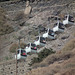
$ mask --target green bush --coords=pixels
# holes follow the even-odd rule
[[[51,49],[44,48],[39,54],[38,52],[38,57],[34,57],[29,65],[31,66],[32,65],[35,63],[39,63],[40,62],[49,55],[55,53],[55,51],[54,51],[50,48]]]

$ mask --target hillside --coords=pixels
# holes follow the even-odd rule
[[[26,74],[24,75],[75,75],[75,39],[74,39],[72,40],[71,40],[66,44],[62,50],[57,52],[54,54],[50,55],[46,58],[39,64],[38,63],[33,65],[33,69],[29,72]]]
[[[21,37],[21,43],[24,43],[21,45],[25,45],[30,42],[34,42],[35,39],[38,35],[38,28],[42,29],[43,27],[47,28],[49,27],[50,29],[53,28],[54,24],[57,22],[56,18],[57,16],[61,17],[61,18],[68,13],[72,15],[73,15],[75,21],[75,1],[73,0],[48,0],[42,1],[42,0],[38,2],[38,4],[35,2],[32,3],[31,1],[30,5],[32,6],[32,11],[30,15],[24,15],[24,12],[26,4],[25,1],[16,2],[12,1],[2,2],[0,4],[0,38],[0,74],[3,75],[15,75],[16,68],[15,67],[15,58],[14,60],[15,53],[10,52],[11,46],[14,50],[16,45],[17,48],[18,46],[18,38]],[[75,74],[74,72],[75,70],[74,64],[75,62],[74,60],[75,58],[75,24],[69,27],[66,27],[63,33],[57,34],[57,38],[55,40],[51,40],[47,39],[47,43],[44,47],[37,49],[40,51],[44,49],[45,48],[50,49],[48,48],[52,48],[56,53],[46,58],[40,63],[36,63],[31,66],[29,66],[29,64],[33,58],[33,57],[37,57],[37,54],[28,55],[26,61],[21,60],[23,61],[18,62],[18,74],[21,75],[44,75],[71,75],[73,74],[69,74],[72,73]],[[73,40],[72,41],[73,42],[69,41],[73,44],[72,45],[68,44],[66,44],[69,40]],[[48,21],[48,17],[52,17],[50,24]],[[44,32],[39,33],[42,35]],[[31,32],[30,34],[29,36],[29,32]],[[62,18],[61,21],[62,23]],[[30,35],[30,40],[29,38]],[[31,71],[29,70],[32,69]],[[69,63],[70,62],[72,63]]]
[[[4,9],[0,8],[0,37],[2,35],[11,33],[13,31],[13,27],[12,27],[7,23],[7,19],[8,19],[6,16],[6,11]]]

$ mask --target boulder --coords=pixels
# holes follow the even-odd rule
[[[25,15],[29,15],[31,13],[32,9],[33,8],[29,5],[29,1],[26,2],[26,7],[24,13]]]

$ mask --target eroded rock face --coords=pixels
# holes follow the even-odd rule
[[[29,1],[26,2],[26,7],[24,13],[26,15],[30,14],[32,10],[32,8],[29,4]]]

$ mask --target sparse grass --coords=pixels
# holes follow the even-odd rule
[[[7,57],[5,57],[5,60],[9,60],[9,58]]]
[[[25,26],[30,26],[30,24],[29,23],[25,23]]]
[[[13,28],[9,25],[5,22],[7,22],[7,17],[5,15],[6,13],[4,9],[0,8],[0,35],[8,34],[12,32],[13,30]]]
[[[66,65],[65,68],[71,68],[75,67],[75,63],[70,63]]]
[[[6,61],[12,59],[12,57],[10,56],[5,56],[5,59]]]
[[[11,53],[15,53],[16,51],[17,48],[18,50],[18,44],[15,43],[14,45],[13,43],[9,50]]]
[[[73,34],[74,38],[75,36],[75,31]]]
[[[38,31],[34,31],[32,34],[35,36],[39,35],[38,34]]]
[[[0,26],[0,35],[8,34],[14,31],[14,29],[10,26],[5,24],[2,26]]]
[[[62,50],[63,51],[70,51],[74,49],[75,47],[75,39],[70,40],[67,44],[66,44]]]
[[[34,63],[33,65],[33,69],[40,67],[47,67],[48,66],[47,62],[42,62],[44,63],[40,62],[42,63],[37,64],[39,63]]]
[[[64,71],[65,72],[60,75],[75,75],[75,68],[74,68],[67,70],[66,72]]]
[[[19,20],[24,18],[25,16],[23,12],[22,11],[20,12],[15,16],[14,20]]]

